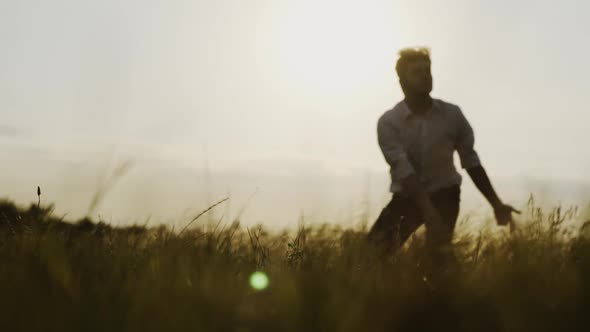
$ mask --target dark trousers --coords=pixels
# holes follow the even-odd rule
[[[429,195],[434,206],[437,210],[442,220],[442,225],[433,225],[424,219],[420,210],[410,197],[394,193],[391,200],[381,213],[369,232],[368,239],[371,243],[382,246],[388,250],[395,251],[401,247],[414,231],[416,231],[422,224],[426,223],[426,242],[434,247],[440,247],[451,243],[455,226],[459,212],[460,196],[460,186],[456,185],[439,190]]]

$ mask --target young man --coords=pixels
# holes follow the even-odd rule
[[[441,100],[431,98],[432,83],[430,55],[428,49],[403,49],[400,53],[396,69],[405,98],[390,110],[386,111],[379,119],[377,128],[379,144],[386,161],[390,166],[392,199],[384,209],[371,229],[368,236],[371,242],[384,245],[391,250],[399,248],[419,226],[425,223],[427,244],[432,248],[439,248],[451,242],[456,221],[459,213],[461,176],[457,171],[453,163],[453,155],[456,150],[460,158],[461,165],[467,172],[479,190],[492,206],[498,225],[505,225],[512,221],[511,213],[518,211],[502,202],[495,192],[474,148],[474,136],[472,128],[459,107]]]

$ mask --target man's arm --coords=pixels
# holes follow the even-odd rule
[[[481,164],[479,157],[474,148],[474,133],[472,128],[462,111],[458,108],[457,119],[457,134],[456,149],[460,158],[462,168],[466,169],[467,172],[478,189],[493,207],[499,206],[502,203],[494,190],[485,170]]]
[[[460,158],[462,166],[468,173],[474,184],[491,205],[494,210],[498,225],[505,225],[512,221],[511,212],[521,213],[519,211],[508,205],[503,204],[495,191],[487,174],[480,161],[479,157],[474,149],[474,135],[473,130],[463,113],[459,109],[458,134],[458,138],[456,148]]]
[[[495,191],[483,166],[479,165],[466,170],[475,185],[491,205],[494,208],[501,205],[502,203]]]

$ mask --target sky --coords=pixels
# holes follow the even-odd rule
[[[432,49],[433,96],[460,105],[475,130],[477,151],[503,199],[522,204],[531,192],[555,201],[586,200],[590,195],[587,171],[590,167],[590,155],[583,146],[590,138],[587,128],[590,118],[587,102],[590,48],[586,32],[590,31],[590,3],[583,1],[396,0],[392,1],[301,0],[295,1],[261,0],[171,1],[1,0],[0,5],[0,152],[0,196],[26,205],[36,200],[36,186],[43,187],[43,202],[56,204],[56,212],[76,218],[85,215],[95,192],[110,183],[114,170],[126,162],[132,167],[115,182],[93,214],[117,224],[147,220],[176,224],[228,195],[231,202],[208,216],[276,226],[292,226],[302,220],[353,223],[363,216],[372,220],[388,200],[388,169],[376,141],[376,120],[403,97],[394,69],[398,49],[423,45]],[[464,198],[471,208],[490,212],[465,175]]]

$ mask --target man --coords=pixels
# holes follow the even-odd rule
[[[466,170],[476,186],[492,206],[498,225],[506,225],[512,221],[512,212],[520,213],[509,205],[504,204],[496,194],[474,148],[474,136],[472,128],[459,107],[441,100],[431,98],[432,83],[430,55],[428,49],[403,49],[396,65],[399,82],[406,98],[379,118],[377,128],[379,144],[386,161],[390,166],[392,199],[384,209],[371,229],[368,236],[371,242],[384,245],[391,250],[398,249],[418,227],[425,223],[427,244],[431,248],[436,249],[450,244],[459,211],[461,176],[457,171],[453,163],[454,150],[458,152],[462,168]]]

